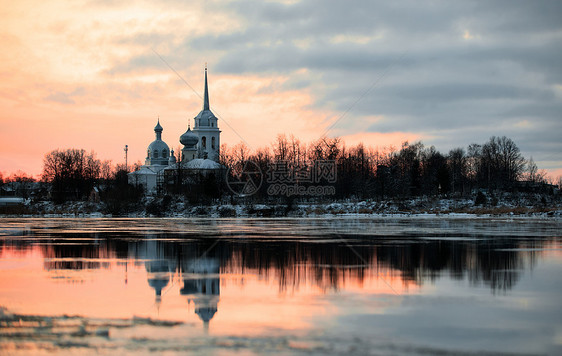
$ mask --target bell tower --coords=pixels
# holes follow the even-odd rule
[[[204,89],[204,93],[203,108],[195,118],[195,125],[193,131],[197,136],[199,140],[197,144],[197,149],[199,158],[207,158],[215,161],[219,160],[220,139],[220,131],[218,127],[218,119],[210,110],[208,85],[207,66],[205,66]]]

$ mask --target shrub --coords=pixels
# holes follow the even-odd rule
[[[476,197],[475,201],[475,205],[485,205],[487,202],[487,198],[486,198],[485,194],[480,191],[479,191]]]

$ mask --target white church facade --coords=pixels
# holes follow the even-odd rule
[[[155,140],[149,144],[144,165],[138,170],[128,174],[128,182],[133,185],[142,186],[147,193],[155,194],[164,181],[167,172],[180,170],[204,174],[220,170],[222,166],[218,163],[220,155],[220,131],[217,118],[210,109],[207,73],[207,68],[205,68],[205,75],[203,108],[194,119],[193,131],[189,124],[186,132],[179,137],[179,141],[183,145],[179,162],[175,157],[174,152],[162,139],[163,128],[160,124],[159,118],[154,129],[155,135]]]

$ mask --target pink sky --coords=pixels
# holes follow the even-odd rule
[[[290,71],[242,72],[238,74],[222,74],[213,68],[231,54],[211,48],[203,49],[190,48],[182,55],[175,54],[174,49],[191,40],[234,33],[249,28],[248,20],[224,7],[224,11],[217,11],[218,4],[201,1],[163,5],[159,2],[146,1],[134,6],[101,2],[78,1],[70,3],[61,0],[45,2],[22,0],[3,4],[0,8],[0,39],[3,50],[0,54],[0,156],[0,171],[6,176],[19,170],[34,175],[41,174],[43,157],[53,149],[80,148],[97,153],[98,158],[112,160],[113,164],[124,163],[124,145],[129,145],[129,162],[144,161],[146,148],[154,138],[153,128],[158,117],[164,129],[163,138],[171,148],[178,149],[179,137],[202,107],[202,101],[154,52],[159,53],[200,95],[203,89],[203,69],[208,62],[211,110],[218,116],[222,142],[232,146],[241,141],[240,136],[253,148],[270,145],[278,134],[293,134],[306,143],[319,138],[344,112],[334,104],[318,105],[320,96],[336,88],[331,83],[299,86],[285,84],[300,78],[317,83],[323,83],[323,74],[305,67]],[[368,116],[352,113],[327,134],[342,136],[348,145],[363,142],[372,147],[399,146],[404,141],[422,140],[427,146],[432,144],[430,134],[398,125],[381,133],[373,132],[372,125],[390,118],[374,113]],[[360,46],[385,38],[381,33],[374,33],[368,36],[337,35],[329,40],[332,45],[350,44]],[[311,37],[292,41],[296,47],[304,49],[311,47]],[[552,176],[562,175],[562,169],[556,167],[557,156],[550,154]],[[464,29],[455,35],[455,41],[476,40],[477,36],[467,37]],[[258,45],[275,47],[276,43],[266,41]],[[369,87],[362,84],[358,86],[359,93]],[[542,168],[540,156],[534,159]],[[437,146],[445,153],[449,148]],[[292,4],[296,1],[278,1]],[[354,99],[343,105],[350,106]],[[476,136],[472,141],[481,142]]]
[[[174,150],[179,146],[179,137],[187,128],[188,123],[201,109],[202,101],[150,48],[119,43],[120,36],[135,35],[147,31],[142,24],[144,20],[156,26],[170,20],[169,26],[177,25],[173,11],[162,13],[160,19],[153,19],[149,3],[132,14],[127,8],[93,9],[86,14],[63,2],[48,4],[20,1],[2,7],[1,41],[4,49],[1,54],[0,113],[0,172],[6,175],[20,170],[33,175],[41,174],[44,154],[58,148],[80,148],[97,153],[98,158],[112,160],[114,164],[124,162],[124,145],[129,145],[129,162],[144,161],[146,148],[154,136],[153,128],[158,117],[164,129],[163,138]],[[222,131],[221,142],[232,146],[241,141],[240,136],[253,148],[271,145],[278,133],[292,134],[304,141],[315,140],[340,114],[336,111],[312,109],[313,95],[307,90],[285,90],[280,87],[289,78],[277,75],[221,75],[213,73],[213,59],[198,54],[186,59],[183,66],[173,66],[198,93],[202,94],[204,66],[208,61],[211,108],[219,118],[219,126]],[[115,74],[111,71],[131,56],[145,52],[159,66],[155,69],[132,69]],[[404,140],[418,135],[397,132],[378,136],[382,141],[373,140],[370,144],[397,145]],[[183,24],[184,31],[210,33],[222,30],[201,20],[191,25]],[[194,20],[204,16],[199,5],[190,9]],[[350,136],[350,142],[362,141],[359,133]],[[217,22],[233,21],[217,15]]]

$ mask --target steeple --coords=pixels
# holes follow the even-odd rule
[[[207,64],[205,64],[205,79],[204,98],[204,103],[203,110],[208,110],[210,109],[209,102],[208,86],[207,79]]]
[[[205,76],[203,104],[203,108],[194,119],[195,123],[193,133],[197,136],[198,140],[196,144],[197,152],[198,150],[197,156],[203,158],[211,157],[208,159],[217,160],[220,144],[220,130],[218,127],[218,119],[212,112],[210,109],[209,99],[208,76],[208,71],[207,64],[205,64]]]

